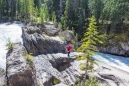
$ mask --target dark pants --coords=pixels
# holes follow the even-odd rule
[[[68,58],[70,55],[70,51],[68,51]]]

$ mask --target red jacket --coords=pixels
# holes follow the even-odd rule
[[[69,45],[66,47],[67,51],[68,51],[72,50],[72,46]]]

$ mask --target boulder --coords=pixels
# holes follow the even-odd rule
[[[29,65],[28,65],[24,56],[24,55],[28,53],[26,51],[25,49],[21,43],[16,43],[15,45],[14,43],[13,49],[8,51],[8,53],[6,55],[7,61],[6,66],[7,64],[7,71],[6,69],[7,75],[7,85],[10,86],[35,86],[35,82],[34,84],[35,80],[34,78],[35,76],[34,77],[33,67]]]
[[[21,27],[26,29],[24,29],[27,33],[31,34],[38,33],[38,34],[42,34],[42,31],[40,30],[41,29],[35,26],[27,26],[25,27]]]
[[[54,24],[55,29],[56,28],[58,28],[58,23],[56,21]]]
[[[45,33],[49,36],[54,36],[58,34],[58,32],[62,29],[58,28],[50,28],[48,29],[49,28],[45,29]]]
[[[65,46],[64,42],[59,39],[59,36],[57,40],[57,37],[53,38],[55,37],[50,37],[44,34],[40,34],[37,32],[36,32],[32,34],[28,33],[28,28],[22,28],[22,32],[23,44],[25,47],[28,53],[32,53],[34,55],[44,54],[53,53],[61,52],[64,53],[65,51]]]
[[[69,42],[75,41],[75,37],[72,31],[68,30],[64,30],[66,31],[59,32],[59,36],[62,37],[64,37],[65,40]]]

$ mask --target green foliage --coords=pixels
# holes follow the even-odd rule
[[[85,69],[85,67],[82,63],[80,66],[80,70],[84,71]]]
[[[13,49],[14,45],[15,44],[11,42],[9,37],[7,44],[6,43],[7,50],[9,50]]]
[[[74,46],[76,51],[78,48],[78,34],[76,33],[75,37],[75,41]]]
[[[93,15],[90,19],[89,17],[90,24],[89,22],[89,27],[88,27],[86,32],[84,34],[84,38],[82,40],[82,44],[77,50],[77,51],[85,53],[81,55],[83,56],[81,57],[85,57],[87,61],[86,60],[85,66],[86,64],[85,74],[85,78],[86,80],[86,75],[88,71],[93,71],[94,59],[93,61],[92,56],[95,54],[93,53],[98,51],[96,47],[97,43],[102,43],[102,42],[99,38],[99,36],[96,25],[95,18]]]
[[[99,86],[99,82],[96,81],[96,77],[94,76],[90,76],[88,80],[87,80],[85,84],[87,85],[85,86]]]
[[[57,78],[53,78],[52,81],[53,85],[55,85],[59,83],[60,82]]]
[[[79,80],[77,84],[73,85],[76,86],[100,86],[98,81],[97,81],[95,76],[89,76],[89,79],[87,81]]]
[[[62,28],[62,26],[61,22],[59,22],[58,27],[61,28]]]
[[[52,21],[55,22],[57,21],[56,18],[55,10],[52,14]]]
[[[33,21],[34,20],[34,16],[35,8],[34,7],[35,3],[34,5],[34,0],[29,0],[29,6],[28,4],[29,8],[28,6],[29,9],[30,21]]]
[[[60,36],[60,38],[62,41],[66,41],[65,37]]]
[[[25,58],[27,62],[31,67],[32,64],[34,59],[32,55],[32,53],[24,55]]]

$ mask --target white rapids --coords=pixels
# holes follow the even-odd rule
[[[127,58],[121,56],[117,56],[108,54],[100,53],[96,53],[95,56],[93,56],[94,59],[99,62],[102,63],[112,66],[118,68],[127,72],[129,72],[129,57]]]
[[[9,37],[11,41],[11,42],[15,43],[20,42],[22,43],[22,37],[21,39],[22,32],[21,27],[25,25],[23,23],[13,22],[8,22],[6,23],[0,23],[0,68],[6,69],[6,56],[7,50],[5,49],[7,49],[6,45],[8,41]]]

